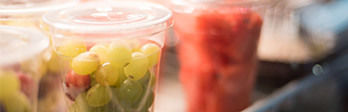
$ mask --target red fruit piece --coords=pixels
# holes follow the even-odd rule
[[[36,88],[35,88],[34,84],[34,80],[32,79],[33,78],[23,73],[17,73],[18,77],[20,81],[20,86],[21,84],[20,88],[23,93],[28,97],[31,98],[36,96],[32,96],[35,94],[33,94],[35,89],[38,89]]]
[[[81,75],[74,73],[76,72],[70,71],[65,77],[65,82],[64,89],[66,93],[67,96],[73,100],[82,92],[83,92],[90,87],[90,81],[91,83],[90,76],[88,75]]]

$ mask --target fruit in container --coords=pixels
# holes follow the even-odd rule
[[[149,65],[148,58],[144,53],[140,52],[135,52],[133,53],[132,54],[132,58],[129,63],[130,64],[128,64],[124,67],[124,71],[127,77],[133,80],[138,80],[145,76],[146,73],[148,69],[148,63]]]
[[[27,74],[21,73],[17,73],[17,75],[19,79],[20,83],[20,88],[22,93],[23,92],[27,97],[31,97],[33,96],[33,92],[32,92],[35,86],[34,84],[35,84],[33,79],[29,76]]]
[[[87,104],[92,107],[100,107],[105,105],[110,102],[112,97],[111,94],[112,96],[111,89],[109,87],[103,86],[99,84],[97,84],[95,85],[87,91],[86,98]]]
[[[87,45],[86,47],[85,43],[78,41],[68,40],[64,42],[63,41],[62,45],[61,45],[56,49],[58,54],[62,55],[63,56],[70,57],[72,58],[80,54],[81,53],[86,52],[87,50]]]
[[[20,81],[17,76],[16,73],[15,73],[11,71],[0,71],[0,99],[9,97],[10,96],[17,93],[18,91],[19,93],[20,87]]]
[[[108,46],[103,44],[96,44],[98,45],[94,45],[89,51],[90,52],[97,54],[99,58],[101,64],[103,64],[107,62],[107,56],[106,58],[108,50]]]
[[[94,53],[90,52],[85,52],[83,53],[82,53],[77,56],[72,60],[72,65],[71,63],[72,69],[73,71],[80,75],[88,75],[92,73],[97,70],[100,63],[99,60],[98,55]]]
[[[143,87],[142,86],[139,82],[132,80],[128,79],[123,82],[123,83],[120,87],[120,88],[115,91],[116,95],[119,100],[121,105],[129,109],[136,109],[138,102],[140,102],[144,93],[145,92]]]
[[[69,73],[65,75],[65,91],[68,97],[74,100],[78,95],[86,90],[90,87],[90,84],[91,80],[89,75],[80,75],[74,72],[75,71],[70,71]]]
[[[125,65],[130,61],[132,57],[131,56],[131,48],[126,44],[124,44],[120,42],[113,42],[115,43],[111,43],[109,46],[106,56],[107,61],[114,65],[119,67],[123,67]]]
[[[118,67],[113,66],[112,64],[107,62],[102,65],[101,66],[96,72],[95,74],[95,78],[98,83],[102,85],[108,86],[109,85],[116,85],[118,80],[119,80],[119,78],[121,74],[121,69]]]
[[[143,45],[141,48],[141,52],[148,56],[149,64],[150,68],[151,67],[157,64],[160,56],[160,52],[161,48],[157,45],[152,43],[150,43]]]

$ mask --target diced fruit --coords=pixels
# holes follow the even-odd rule
[[[121,67],[122,67],[128,63],[131,59],[131,51],[130,47],[124,44],[120,43],[113,43],[109,46],[107,54],[107,61],[111,63],[116,66]]]
[[[117,97],[122,106],[126,108],[134,108],[140,100],[141,100],[144,93],[144,90],[140,83],[136,81],[127,79],[129,80],[125,80],[124,82],[116,92]]]
[[[89,75],[79,75],[72,71],[70,71],[65,77],[65,84],[66,88],[65,89],[67,96],[73,100],[82,92],[84,92],[88,87],[89,89],[90,85],[91,80]]]
[[[110,88],[108,88],[99,84],[94,85],[91,89],[87,92],[86,100],[89,106],[94,107],[100,107],[105,105],[111,101],[111,93]]]
[[[145,76],[146,72],[148,69],[148,60],[147,58],[143,53],[139,52],[135,52],[133,53],[132,54],[132,58],[128,65],[125,68],[124,66],[124,71],[127,77],[129,77],[129,78],[134,80],[138,80]]]
[[[17,73],[18,77],[20,81],[20,88],[23,93],[28,97],[32,97],[34,95],[33,93],[35,92],[33,92],[35,88],[34,86],[35,86],[34,80],[29,76],[25,74],[21,73]]]
[[[84,52],[86,53],[83,53],[74,58],[72,62],[72,68],[74,71],[75,72],[80,75],[88,75],[92,73],[98,69],[99,64],[99,60],[97,54],[89,52]]]
[[[80,54],[81,53],[86,52],[87,48],[85,44],[82,42],[78,41],[74,41],[70,40],[71,41],[67,41],[62,44],[62,45],[57,48],[58,55],[59,54],[64,56],[73,57],[74,57]]]
[[[20,81],[19,81],[17,76],[14,72],[6,71],[0,71],[0,99],[9,97],[10,96],[17,93],[20,89]]]
[[[255,72],[255,67],[257,44],[262,24],[262,19],[248,8],[232,7],[225,7],[223,8],[217,8],[217,10],[209,11],[203,10],[198,12],[195,16],[183,14],[176,17],[176,20],[181,20],[175,27],[177,36],[179,37],[182,42],[178,48],[179,59],[181,63],[180,79],[187,96],[187,110],[190,112],[199,112],[208,111],[221,112],[240,111],[245,108],[250,104],[250,94],[253,83],[253,75]],[[216,76],[219,76],[218,81]]]
[[[30,104],[26,96],[23,94],[19,92],[17,92],[15,93],[10,96],[3,99],[2,101],[4,104],[5,108],[7,111],[8,112],[31,112],[30,105]]]
[[[146,43],[143,47],[142,45],[141,52],[142,52],[146,55],[148,56],[149,64],[150,68],[151,67],[157,64],[159,59],[161,48],[155,44],[151,43],[147,44]]]
[[[101,64],[104,64],[106,61],[107,60],[106,57],[107,52],[108,48],[106,45],[98,44],[96,45],[94,45],[90,50],[90,52],[97,54],[99,58]]]
[[[107,86],[108,85],[115,85],[119,78],[120,74],[120,68],[116,67],[115,68],[112,64],[108,63],[104,63],[97,71],[95,74],[96,81],[100,84],[103,85]]]

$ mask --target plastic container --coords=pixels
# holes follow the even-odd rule
[[[19,26],[32,27],[39,27],[40,20],[42,15],[47,12],[61,9],[65,8],[70,7],[78,3],[78,0],[3,0],[1,1],[0,2],[0,24],[3,25]]]
[[[58,56],[62,66],[58,67],[63,77],[64,92],[66,93],[66,100],[69,112],[105,111],[110,112],[144,112],[153,111],[153,103],[156,91],[156,84],[158,75],[160,59],[167,29],[171,26],[171,11],[163,6],[145,2],[108,1],[102,2],[93,2],[82,4],[78,7],[59,11],[48,14],[43,17],[43,22],[49,26],[49,32],[52,36],[54,49]]]
[[[5,25],[23,27],[38,28],[42,28],[43,31],[47,30],[47,26],[41,26],[41,18],[44,13],[51,11],[63,9],[69,7],[76,5],[80,1],[76,0],[2,0],[0,3],[0,25]],[[57,111],[62,107],[57,105],[61,105],[62,100],[61,99],[63,95],[58,94],[61,90],[59,85],[60,81],[57,74],[57,71],[55,70],[57,62],[54,62],[56,55],[53,54],[51,57],[51,54],[46,62],[43,62],[46,67],[43,67],[41,71],[39,86],[39,92],[38,111],[43,112],[52,112]]]
[[[49,41],[47,37],[43,35],[40,31],[32,29],[27,29],[14,27],[4,26],[0,26],[0,37],[1,35],[0,44],[0,112],[36,112],[37,102],[38,84],[39,78],[46,66],[43,64],[49,55],[48,46],[49,48]]]
[[[253,87],[255,74],[257,66],[257,44],[259,39],[262,23],[262,17],[260,16],[268,1],[254,0],[242,0],[238,1],[230,0],[172,0],[171,6],[174,11],[174,19],[175,23],[174,28],[176,35],[179,39],[179,43],[177,48],[180,62],[180,77],[186,96],[188,107],[186,112],[238,112],[247,107],[250,103],[251,92]]]

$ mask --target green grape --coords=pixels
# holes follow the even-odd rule
[[[86,47],[85,43],[78,41],[73,41],[69,40],[71,41],[67,41],[62,44],[62,45],[57,48],[58,55],[59,54],[65,56],[71,57],[75,57],[75,56],[79,55],[79,54],[87,51],[87,47]]]
[[[141,51],[142,52],[146,55],[148,56],[149,62],[149,67],[151,67],[157,64],[159,59],[161,48],[158,46],[152,43],[148,43],[150,44],[144,44],[146,45],[142,46]]]
[[[147,71],[144,77],[139,80],[139,81],[143,86],[146,90],[148,87],[149,85],[152,90],[154,86],[156,81],[156,76],[149,71]],[[149,84],[150,82],[150,86]]]
[[[121,85],[127,78],[124,72],[124,69],[120,69],[120,72],[118,80],[115,85],[116,87],[120,87]]]
[[[74,58],[72,62],[72,67],[73,71],[77,73],[78,74],[82,75],[86,75],[90,74],[98,69],[99,64],[99,60],[97,55],[94,53],[88,52],[84,52],[86,53],[83,53]]]
[[[90,52],[96,53],[98,56],[100,60],[100,63],[103,64],[107,61],[106,55],[108,48],[106,45],[99,44],[94,46],[90,49]]]
[[[76,98],[75,102],[71,105],[70,106],[68,110],[68,112],[117,112],[113,106],[111,102],[103,106],[99,107],[92,107],[87,104],[86,99],[86,94],[84,93],[82,94],[81,94]]]
[[[109,46],[106,58],[108,62],[110,62],[114,65],[119,67],[123,67],[124,65],[130,61],[131,57],[131,49],[127,45],[119,43],[113,43]]]
[[[14,72],[6,71],[0,71],[0,99],[5,98],[14,94],[18,92],[19,92],[20,88],[20,82],[18,78]]]
[[[120,69],[116,67],[115,68],[112,64],[108,63],[104,63],[97,71],[95,74],[95,76],[96,80],[99,84],[107,86],[110,85],[116,85],[116,84],[119,79],[120,73]]]
[[[54,73],[58,73],[65,70],[64,69],[64,68],[66,64],[65,62],[62,58],[58,56],[56,52],[52,52],[51,54],[52,54],[50,59],[47,64],[48,65],[48,69],[49,71]]]
[[[88,105],[92,107],[100,107],[105,105],[111,101],[111,94],[112,96],[110,89],[111,88],[108,88],[99,84],[97,84],[95,85],[91,88],[88,90],[86,98]]]
[[[68,112],[89,112],[91,109],[92,111],[91,107],[88,106],[86,99],[86,93],[81,93],[83,94],[78,95],[75,100],[75,102],[71,105],[70,106],[68,109]]]
[[[111,102],[101,107],[97,107],[91,109],[93,110],[88,112],[118,112],[117,109],[113,104],[113,102],[112,104]]]
[[[124,66],[124,71],[127,77],[128,77],[134,80],[138,80],[145,76],[146,72],[148,69],[148,60],[147,58],[143,53],[139,52],[136,52],[132,53],[132,58],[128,65],[125,68]]]
[[[141,100],[144,93],[144,90],[140,83],[136,81],[131,80],[127,79],[129,80],[125,80],[124,82],[116,92],[117,98],[118,98],[121,105],[127,110],[136,108],[138,107],[133,107]]]
[[[10,96],[3,99],[3,102],[7,111],[8,112],[31,112],[31,109],[29,101],[25,95],[19,92],[15,93]]]

